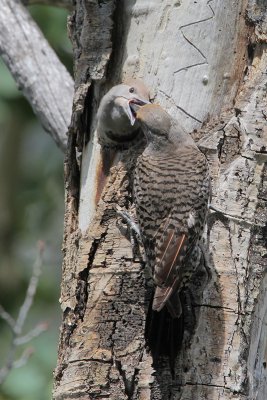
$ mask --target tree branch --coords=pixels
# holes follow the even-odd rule
[[[33,352],[31,347],[25,349],[21,356],[17,360],[15,359],[17,347],[27,343],[48,329],[48,324],[45,322],[40,323],[25,335],[21,337],[21,333],[33,302],[40,276],[43,257],[44,244],[41,240],[38,244],[38,254],[35,262],[33,266],[32,276],[31,277],[26,294],[25,299],[19,311],[18,317],[15,321],[10,314],[0,305],[0,317],[7,322],[12,334],[12,340],[10,344],[5,365],[0,368],[0,384],[2,384],[12,369],[21,367],[25,364]]]
[[[0,27],[0,54],[5,62],[18,86],[30,103],[35,113],[40,120],[45,130],[47,130],[60,148],[65,151],[67,139],[66,133],[70,122],[72,106],[73,92],[73,81],[70,75],[58,58],[23,5],[20,0],[1,0]]]
[[[41,271],[43,251],[44,251],[44,243],[40,241],[38,244],[39,250],[38,255],[35,262],[33,266],[33,270],[32,274],[27,290],[26,294],[25,299],[20,309],[19,314],[14,327],[14,332],[16,335],[20,335],[25,322],[27,316],[32,305],[33,301],[37,288]]]
[[[22,3],[27,6],[30,5],[34,5],[36,4],[53,6],[60,7],[68,9],[72,9],[73,6],[72,1],[73,0],[22,0]]]

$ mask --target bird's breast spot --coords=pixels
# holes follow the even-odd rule
[[[187,222],[189,228],[192,228],[195,224],[195,217],[193,213],[191,212],[190,211],[189,216]]]

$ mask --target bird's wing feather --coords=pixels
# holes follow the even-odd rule
[[[163,240],[159,242],[161,242],[160,246],[157,246],[156,251],[156,260],[154,273],[156,282],[161,285],[168,285],[172,280],[173,275],[176,275],[176,267],[177,262],[181,260],[184,256],[187,246],[187,235],[184,233],[176,233],[174,229],[172,229],[167,232],[167,234],[163,234]]]
[[[182,312],[182,309],[179,297],[179,293],[176,292],[179,284],[179,280],[178,278],[174,279],[174,280],[172,285],[167,287],[161,287],[157,286],[155,290],[152,307],[154,311],[161,311],[166,304],[168,309],[173,318],[179,318]]]
[[[176,294],[176,298],[171,301],[177,289],[181,283],[181,277],[179,273],[179,266],[181,266],[187,248],[188,236],[184,233],[176,234],[174,230],[170,230],[167,235],[164,235],[164,239],[161,245],[157,250],[158,255],[156,258],[156,262],[154,272],[154,280],[157,285],[154,296],[152,307],[154,310],[159,311],[166,305],[170,313],[174,318],[179,317],[182,311],[179,299],[179,294]]]
[[[183,260],[194,244],[196,236],[196,232],[188,232],[188,229],[179,230],[178,228],[174,228],[170,221],[171,221],[171,213],[163,222],[163,223],[155,235],[155,243],[156,257],[154,271],[154,280],[157,285],[152,306],[154,310],[160,311],[166,304],[171,314],[175,317],[179,316],[181,312],[179,298],[172,302],[171,298],[181,284],[181,278],[180,267],[182,266]]]

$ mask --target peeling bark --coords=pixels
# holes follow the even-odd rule
[[[265,27],[267,15],[266,6],[260,2],[247,1],[152,1],[129,1],[77,2],[70,28],[74,47],[76,95],[71,127],[68,158],[66,164],[66,203],[63,274],[61,302],[63,317],[54,392],[54,399],[194,399],[266,399],[266,303],[266,171],[266,72],[267,64]],[[210,213],[207,230],[211,279],[204,287],[202,296],[194,296],[193,311],[196,323],[192,332],[186,331],[182,348],[177,357],[174,378],[171,373],[168,361],[163,357],[156,367],[144,341],[145,319],[153,287],[142,259],[142,252],[134,255],[123,226],[116,216],[115,207],[130,208],[132,204],[131,189],[131,174],[139,149],[131,149],[116,155],[109,173],[100,175],[102,154],[96,144],[94,117],[101,94],[112,85],[129,76],[143,78],[155,94],[155,98],[193,134],[210,163],[213,191],[212,205],[218,210]],[[101,175],[106,184],[98,203],[96,193]],[[201,274],[192,283],[191,291],[196,294]],[[82,160],[77,156],[82,150]]]

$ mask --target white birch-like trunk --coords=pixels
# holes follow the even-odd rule
[[[66,204],[63,275],[61,303],[63,312],[63,319],[54,392],[54,399],[181,399],[185,400],[250,399],[265,400],[267,396],[267,339],[266,330],[267,310],[266,273],[266,162],[267,158],[266,99],[267,70],[266,37],[267,5],[262,1],[226,0],[184,1],[164,0],[87,1],[77,0],[75,13],[69,23],[75,51],[76,89],[66,169]],[[194,334],[185,341],[176,361],[175,376],[171,376],[168,363],[163,360],[154,370],[152,357],[145,345],[144,328],[147,306],[151,292],[140,258],[133,259],[130,243],[118,228],[115,206],[128,207],[131,202],[128,176],[134,156],[130,151],[122,153],[107,177],[103,165],[110,163],[101,156],[94,134],[96,108],[101,95],[112,85],[130,77],[141,77],[154,93],[154,101],[159,103],[183,124],[188,131],[198,130],[193,133],[210,164],[213,190],[212,205],[221,212],[211,212],[207,232],[211,278],[204,290],[202,298],[194,307],[198,319]],[[82,163],[78,155],[77,150],[82,152]]]

